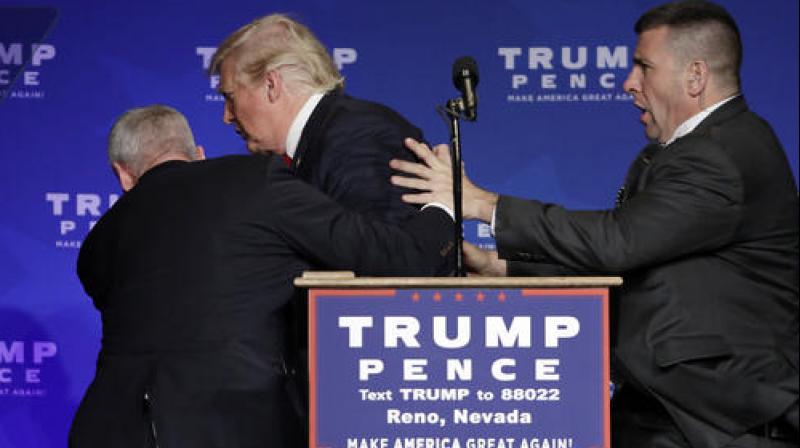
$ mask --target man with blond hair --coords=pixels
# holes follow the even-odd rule
[[[319,189],[344,206],[388,223],[401,223],[414,212],[415,207],[404,203],[401,198],[404,189],[392,185],[387,181],[391,174],[388,163],[392,159],[416,160],[405,148],[403,142],[405,137],[422,138],[421,132],[396,112],[382,105],[354,98],[343,93],[343,79],[326,49],[307,27],[284,15],[273,14],[258,19],[240,28],[224,40],[211,60],[210,73],[220,75],[220,91],[225,98],[223,120],[234,127],[246,142],[249,151],[255,153],[272,152],[284,155],[295,175]],[[305,396],[307,388],[306,347],[306,311],[304,297],[296,297],[297,346],[295,363],[300,393]],[[436,275],[449,275],[453,269],[448,263]]]
[[[393,158],[413,159],[403,146],[405,136],[421,140],[421,132],[397,113],[382,105],[353,98],[343,93],[343,79],[326,49],[305,26],[284,15],[274,14],[258,19],[238,29],[220,45],[211,62],[210,73],[220,75],[220,91],[225,98],[223,121],[233,126],[246,142],[248,150],[254,153],[271,152],[282,154],[291,159],[291,166],[296,175],[320,189],[345,206],[388,222],[397,223],[409,216],[415,209],[401,201],[402,190],[386,182],[391,173],[387,163]]]

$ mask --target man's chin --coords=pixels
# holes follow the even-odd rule
[[[649,125],[645,127],[645,134],[649,141],[658,141],[660,134],[659,130]]]
[[[248,143],[247,146],[248,151],[252,154],[267,154],[272,153],[279,154],[284,154],[285,152],[284,150],[280,149],[265,148],[261,146],[253,144]]]
[[[261,146],[256,142],[249,140],[246,141],[246,146],[248,151],[253,154],[263,154],[269,152],[269,151]]]

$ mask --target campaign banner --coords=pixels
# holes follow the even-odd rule
[[[614,207],[615,193],[624,182],[628,167],[647,142],[638,110],[622,86],[633,65],[637,36],[632,27],[641,14],[666,0],[483,1],[479,0],[374,2],[359,0],[232,0],[221,9],[219,1],[171,2],[167,1],[21,0],[0,3],[0,272],[0,448],[64,448],[73,416],[94,376],[101,339],[101,318],[74,272],[80,247],[89,230],[123,193],[107,162],[107,141],[112,123],[127,109],[159,103],[183,111],[208,157],[248,153],[234,127],[223,123],[224,98],[218,91],[219,78],[207,75],[212,56],[226,36],[256,18],[283,11],[308,26],[327,49],[346,81],[346,94],[387,105],[421,130],[429,144],[448,142],[447,126],[436,109],[459,94],[452,82],[452,63],[462,55],[475,58],[480,72],[478,121],[462,123],[462,156],[472,181],[490,191],[562,205],[571,210],[606,210]],[[750,108],[770,123],[783,146],[796,183],[799,157],[798,56],[800,2],[783,0],[726,0],[722,3],[736,19],[743,39],[741,89]],[[489,224],[467,221],[464,239],[484,249],[497,248]]]
[[[465,289],[311,290],[309,294],[310,448],[598,448],[610,446],[609,408],[608,295],[607,289]]]

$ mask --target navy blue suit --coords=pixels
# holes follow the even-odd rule
[[[297,176],[319,189],[344,206],[386,222],[399,223],[414,213],[416,207],[402,202],[401,195],[408,190],[390,184],[389,177],[393,174],[389,164],[390,159],[401,159],[414,161],[414,156],[404,145],[404,139],[409,137],[422,141],[421,132],[396,112],[382,105],[353,98],[337,91],[331,91],[324,96],[311,115],[302,133],[293,162],[293,167]]]
[[[323,97],[311,115],[302,133],[292,165],[296,175],[327,194],[345,207],[364,213],[372,218],[391,223],[402,223],[415,213],[417,208],[402,201],[401,195],[409,190],[392,185],[388,179],[393,173],[389,165],[391,159],[416,160],[413,153],[404,147],[404,139],[410,137],[419,141],[423,139],[421,131],[396,112],[383,105],[350,97],[339,91],[330,91]],[[307,345],[306,308],[305,297],[298,296],[296,302],[296,358],[293,363],[297,370],[301,394],[307,398]],[[448,259],[434,275],[449,276],[453,270],[453,261]],[[303,408],[302,413],[305,419],[307,409]]]
[[[406,221],[403,228],[369,220],[341,206],[290,174],[278,156],[232,156],[197,162],[168,161],[149,170],[96,224],[83,243],[78,260],[78,276],[102,316],[103,334],[96,375],[77,412],[70,435],[71,448],[144,447],[153,420],[160,448],[302,447],[302,425],[292,408],[301,406],[286,357],[290,349],[292,280],[311,264],[331,269],[349,269],[361,275],[432,275],[444,261],[441,251],[452,245],[452,219],[440,210],[426,209]]]

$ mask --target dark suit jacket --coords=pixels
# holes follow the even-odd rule
[[[82,244],[77,271],[87,293],[91,296],[103,319],[103,337],[96,375],[76,415],[70,437],[71,447],[141,447],[147,431],[145,392],[150,398],[149,411],[154,421],[160,448],[187,447],[300,447],[300,426],[290,400],[297,399],[295,388],[287,386],[286,350],[289,326],[287,305],[293,293],[292,279],[308,266],[307,261],[332,269],[353,269],[361,275],[432,275],[443,261],[441,250],[451,244],[452,221],[442,210],[424,210],[405,222],[404,229],[372,221],[347,210],[292,175],[277,156],[233,156],[201,162],[167,162],[153,168],[101,218]]]
[[[396,159],[415,161],[413,153],[404,147],[404,139],[409,137],[422,141],[422,132],[396,112],[382,105],[350,97],[339,91],[330,91],[323,97],[311,115],[303,130],[292,165],[296,175],[327,194],[341,204],[379,220],[391,223],[401,223],[414,214],[417,208],[402,201],[401,196],[407,189],[394,186],[388,180],[393,173],[389,165],[389,160]],[[297,368],[301,393],[305,397],[307,369],[306,360],[307,335],[305,298],[302,293],[295,300],[297,357],[292,363]],[[454,260],[449,259],[434,275],[447,276],[453,272]],[[302,412],[305,419],[305,408]]]
[[[414,160],[413,153],[405,148],[403,141],[409,137],[422,140],[422,133],[396,112],[382,105],[353,98],[337,91],[331,91],[324,96],[311,115],[302,133],[293,163],[297,175],[327,194],[341,204],[387,222],[398,223],[412,215],[417,208],[402,201],[401,195],[408,190],[391,185],[388,178],[393,174],[388,162],[392,159]]]
[[[768,124],[749,111],[742,97],[730,101],[705,119],[694,131],[664,148],[652,144],[643,151],[629,170],[622,204],[612,211],[568,211],[553,205],[501,196],[497,207],[496,236],[501,257],[518,260],[557,263],[576,270],[624,275],[625,284],[612,298],[612,341],[616,371],[628,382],[660,401],[693,447],[719,447],[749,429],[776,418],[798,399],[798,192],[783,150]]]

